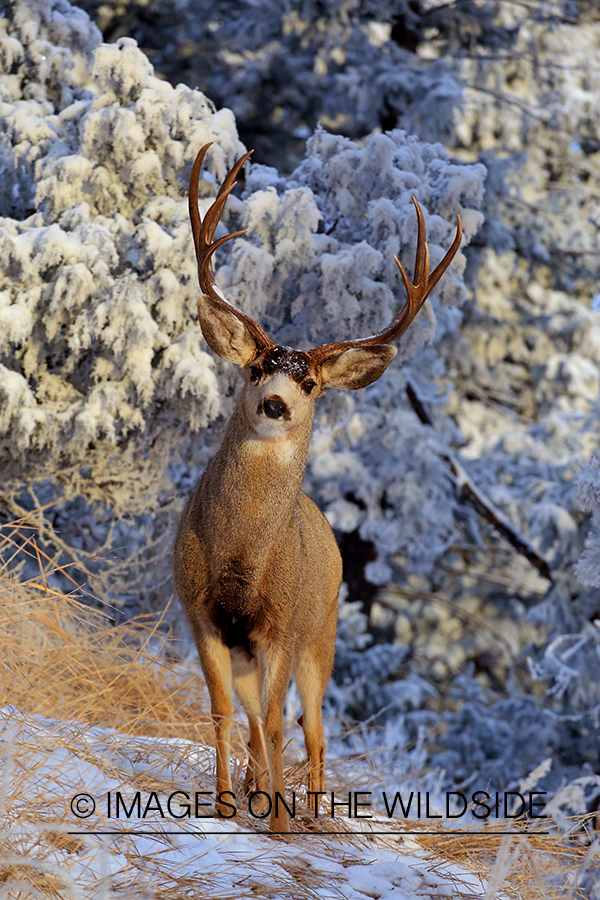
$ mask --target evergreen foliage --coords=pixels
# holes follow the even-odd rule
[[[598,301],[600,144],[595,112],[600,102],[600,22],[593,3],[551,0],[525,6],[486,0],[400,2],[160,3],[88,4],[110,44],[83,11],[62,0],[3,0],[0,6],[0,431],[3,467],[0,504],[7,520],[46,506],[37,520],[48,545],[88,571],[93,589],[130,610],[162,606],[168,591],[168,543],[182,499],[218,444],[236,392],[236,374],[207,350],[196,320],[197,283],[186,206],[186,183],[196,151],[212,139],[200,191],[206,209],[227,169],[251,140],[258,148],[221,227],[250,229],[217,257],[217,280],[228,297],[282,342],[301,348],[371,333],[389,321],[403,300],[392,254],[411,267],[415,238],[413,193],[425,208],[433,266],[452,240],[456,213],[463,217],[466,240],[448,275],[400,343],[398,358],[379,381],[363,392],[328,395],[317,411],[306,482],[345,546],[349,595],[342,600],[337,665],[329,699],[340,716],[381,726],[394,754],[425,761],[453,785],[472,779],[513,788],[547,757],[553,765],[541,784],[552,788],[599,770],[600,467],[598,456],[600,305]],[[536,555],[549,565],[550,580],[530,563]],[[523,540],[507,540],[501,519]],[[473,502],[473,485],[486,508]]]

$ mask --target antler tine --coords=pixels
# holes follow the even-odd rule
[[[459,214],[457,217],[457,232],[454,241],[442,260],[428,279],[427,290],[424,296],[423,301],[427,298],[433,289],[437,284],[452,261],[458,250],[462,239],[462,222]]]
[[[426,231],[423,213],[415,197],[413,197],[418,222],[417,243],[413,281],[411,282],[403,266],[395,255],[394,257],[400,272],[407,294],[407,300],[396,317],[387,328],[370,337],[338,343],[327,344],[310,351],[314,359],[319,362],[353,347],[365,347],[389,343],[405,332],[452,261],[460,246],[462,235],[462,225],[460,216],[457,216],[457,231],[453,243],[433,273],[429,276],[429,250],[426,241]]]
[[[250,150],[238,160],[229,172],[220,187],[215,200],[207,212],[203,221],[203,226],[202,230],[206,237],[208,243],[212,242],[215,230],[221,216],[227,200],[230,193],[237,183],[235,179],[239,173],[240,169],[254,151]],[[227,239],[243,234],[247,229],[228,235]],[[224,242],[222,238],[220,243]]]
[[[273,346],[273,342],[256,322],[237,309],[224,298],[217,289],[212,266],[212,256],[219,247],[226,242],[245,233],[246,228],[224,236],[213,242],[214,234],[230,193],[236,184],[236,178],[240,170],[253,151],[251,150],[238,159],[225,178],[219,189],[215,199],[201,220],[198,208],[198,190],[200,173],[206,153],[213,142],[209,142],[200,149],[192,167],[189,186],[189,212],[198,267],[198,274],[201,291],[232,312],[247,326],[255,340],[259,349]]]
[[[196,157],[193,164],[190,176],[188,195],[188,201],[189,213],[193,236],[195,252],[197,257],[199,250],[199,241],[201,224],[201,220],[198,208],[198,198],[199,176],[200,172],[206,153],[212,142],[209,142],[201,148]]]
[[[230,192],[236,184],[236,178],[241,168],[253,151],[244,154],[235,164],[229,172],[220,187],[215,200],[201,221],[198,209],[198,189],[200,172],[206,153],[212,142],[203,146],[195,159],[190,176],[189,195],[189,211],[198,265],[201,289],[212,296],[212,291],[214,280],[210,258],[217,248],[226,241],[244,233],[246,229],[230,234],[213,244],[213,236]]]
[[[427,276],[429,271],[429,252],[426,240],[426,228],[423,213],[414,195],[412,199],[417,215],[418,227],[414,274],[414,284],[420,284],[425,276]],[[396,257],[395,257],[396,261],[400,266]]]

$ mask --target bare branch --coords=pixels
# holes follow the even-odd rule
[[[536,569],[541,575],[551,581],[552,577],[550,566],[544,558],[539,554],[528,540],[520,533],[483,493],[474,483],[454,454],[446,453],[444,458],[453,474],[455,489],[458,495],[466,501],[496,529],[514,548],[517,552],[525,557]],[[408,381],[406,388],[407,397],[421,422],[431,427],[436,427],[417,394],[413,385]]]

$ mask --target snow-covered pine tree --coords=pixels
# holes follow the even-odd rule
[[[3,20],[4,108],[3,161],[6,183],[2,224],[1,340],[2,444],[6,461],[2,497],[6,517],[17,518],[38,507],[42,538],[92,571],[99,567],[121,599],[158,591],[169,564],[163,537],[196,471],[219,440],[218,420],[230,410],[236,375],[207,352],[196,323],[196,284],[185,197],[190,163],[199,145],[215,140],[201,190],[206,205],[233,158],[242,151],[229,110],[216,111],[202,94],[159,81],[131,38],[106,46],[85,15],[60,0],[23,0],[6,6]],[[363,148],[321,131],[309,142],[307,158],[287,180],[259,164],[250,169],[243,200],[231,198],[229,220],[249,227],[248,237],[237,241],[229,258],[222,254],[219,278],[229,297],[262,322],[277,340],[301,346],[376,330],[403,302],[392,254],[413,258],[415,238],[414,193],[425,208],[433,265],[449,243],[456,213],[462,214],[467,242],[478,227],[484,167],[455,165],[440,147],[423,144],[399,131],[373,137]],[[452,539],[454,495],[442,460],[447,440],[421,425],[402,400],[407,370],[397,365],[389,379],[356,397],[332,397],[319,416],[309,477],[336,529],[360,531],[377,549],[368,577],[381,584],[389,577],[388,556],[400,550],[419,568],[428,569]],[[465,293],[459,256],[443,288],[401,346],[401,361],[455,326]],[[419,375],[424,387],[443,373],[434,349],[419,352]],[[87,556],[113,556],[108,565],[86,563]]]
[[[425,203],[435,253],[447,245],[455,212],[467,209],[468,234],[475,234],[481,207],[486,219],[469,249],[468,302],[458,267],[430,309],[405,337],[398,366],[364,395],[329,397],[318,416],[306,481],[350,549],[360,547],[368,579],[343,607],[337,682],[331,696],[339,712],[383,724],[397,760],[404,742],[415,740],[447,778],[501,776],[513,785],[544,757],[552,756],[554,785],[597,763],[597,645],[596,532],[592,531],[577,571],[591,586],[576,583],[574,572],[596,502],[596,464],[576,476],[597,449],[599,312],[590,301],[598,281],[598,138],[593,110],[598,106],[598,22],[593,3],[548,0],[526,7],[489,0],[464,3],[357,4],[350,2],[312,5],[228,4],[231,16],[179,2],[166,29],[152,4],[120,4],[128,19],[102,4],[112,35],[135,33],[143,6],[147,32],[158,36],[152,59],[183,61],[174,81],[186,80],[185,53],[204,68],[208,96],[233,103],[246,134],[261,125],[264,151],[283,148],[277,170],[252,165],[241,199],[230,202],[227,225],[251,225],[250,234],[218,259],[220,285],[281,340],[301,346],[377,327],[400,297],[390,254],[412,257],[414,225],[410,191]],[[80,557],[126,547],[112,567],[112,587],[124,597],[149,597],[168,567],[164,539],[178,502],[215,445],[235,387],[235,376],[206,353],[195,323],[195,279],[184,201],[188,165],[201,142],[214,137],[204,202],[241,148],[232,116],[191,91],[158,81],[144,56],[127,40],[106,48],[85,16],[65,3],[3,3],[2,78],[2,242],[7,242],[0,308],[4,397],[0,410],[6,429],[4,502],[8,517],[51,502],[41,521],[47,540]],[[466,501],[471,483],[550,564],[551,585]],[[485,162],[489,177],[481,200],[482,169],[452,162],[433,137],[466,163]],[[303,162],[298,146],[319,120],[339,136],[316,131]],[[417,135],[375,132],[399,124]]]

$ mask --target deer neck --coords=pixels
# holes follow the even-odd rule
[[[274,546],[281,538],[283,532],[296,527],[296,508],[305,469],[311,433],[312,420],[303,423],[281,440],[272,440],[258,436],[252,429],[248,421],[242,397],[236,407],[226,430],[222,445],[207,468],[201,484],[202,517],[206,524],[218,570],[234,559],[243,565],[246,560],[257,573],[268,564]]]

